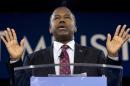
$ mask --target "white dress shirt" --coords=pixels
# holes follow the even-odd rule
[[[59,57],[61,53],[61,46],[65,44],[59,43],[61,42],[54,41],[53,51],[54,61],[55,64],[59,64],[60,62],[60,57]],[[75,44],[74,40],[73,40],[69,42],[65,45],[68,45],[70,48],[67,49],[68,55],[69,55],[69,59],[70,63],[74,63],[74,56]],[[58,75],[60,74],[60,70],[59,72],[60,68],[59,66],[55,66],[55,71],[57,76]],[[70,66],[71,72],[72,75],[73,73],[73,66]]]

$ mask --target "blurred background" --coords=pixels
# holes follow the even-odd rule
[[[105,46],[107,33],[109,33],[113,35],[117,26],[117,25],[121,24],[121,25],[125,24],[129,25],[126,27],[130,27],[130,12],[129,8],[130,8],[129,2],[125,1],[117,1],[117,2],[107,0],[103,1],[99,0],[96,1],[92,0],[37,0],[25,1],[21,0],[17,1],[12,0],[8,1],[4,0],[6,1],[0,1],[0,36],[3,35],[3,30],[7,28],[8,27],[13,28],[16,30],[19,42],[24,36],[26,38],[27,48],[26,46],[26,51],[23,55],[29,54],[43,48],[50,46],[52,41],[52,38],[48,30],[49,28],[49,18],[51,14],[56,7],[63,6],[67,6],[75,14],[77,22],[78,31],[75,35],[75,40],[81,45],[94,47],[98,49],[103,50],[105,54],[107,54]],[[126,44],[121,48],[119,56],[122,61],[123,71],[123,86],[129,86],[128,84],[126,85],[126,83],[130,81],[130,65],[129,48],[130,38]],[[4,81],[8,84],[9,82],[10,74],[8,69],[9,57],[8,53],[3,42],[2,43],[0,38],[0,81]]]

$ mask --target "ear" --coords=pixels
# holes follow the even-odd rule
[[[75,28],[74,32],[77,32],[77,26],[75,26]]]
[[[49,29],[50,34],[52,34],[52,30],[50,26]]]

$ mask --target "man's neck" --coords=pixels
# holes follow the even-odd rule
[[[73,40],[64,41],[60,41],[54,40],[63,44],[67,44],[69,42]]]

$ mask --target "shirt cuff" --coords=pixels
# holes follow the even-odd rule
[[[10,64],[12,64],[18,62],[20,60],[11,61],[10,59]]]
[[[119,59],[119,57],[113,57],[109,56],[107,57],[113,60],[118,61]]]

